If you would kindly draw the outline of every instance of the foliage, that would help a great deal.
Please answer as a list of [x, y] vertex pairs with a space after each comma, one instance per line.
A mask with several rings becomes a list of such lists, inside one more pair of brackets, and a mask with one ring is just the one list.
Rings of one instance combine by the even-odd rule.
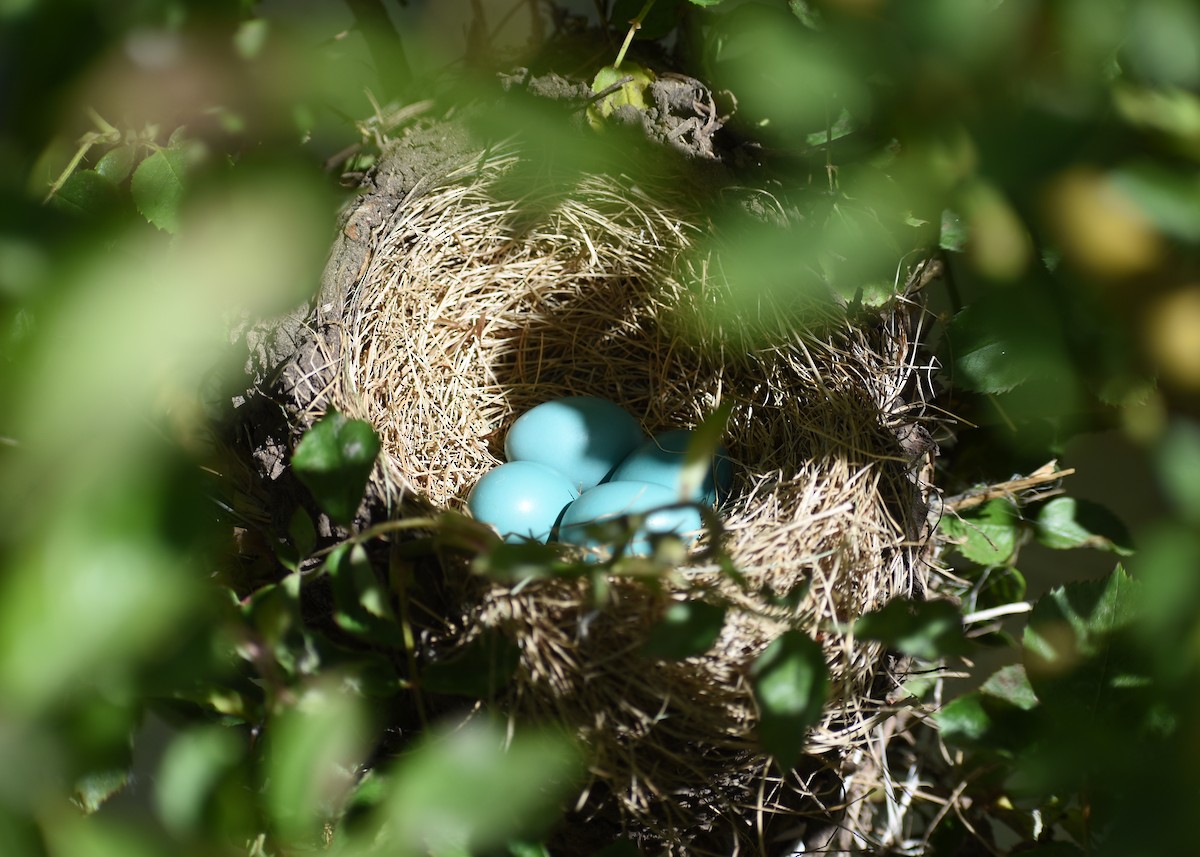
[[[456, 515], [363, 530], [354, 523], [379, 443], [366, 425], [330, 414], [294, 449], [291, 472], [309, 492], [280, 522], [255, 516], [205, 430], [237, 387], [241, 362], [228, 330], [300, 307], [316, 290], [337, 203], [418, 98], [476, 98], [472, 75], [543, 58], [501, 47], [519, 16], [447, 24], [430, 3], [408, 3], [398, 30], [386, 5], [163, 1], [129, 4], [0, 2], [0, 75], [10, 82], [0, 140], [0, 814], [5, 854], [281, 854], [320, 848], [350, 854], [535, 854], [589, 760], [569, 738], [551, 731], [503, 729], [487, 713], [515, 664], [510, 641], [485, 634], [441, 662], [417, 663], [412, 615], [427, 598], [413, 567], [441, 550], [473, 554], [473, 571], [511, 582], [563, 574], [588, 578], [601, 602], [608, 572], [639, 575], [651, 585], [679, 558], [678, 543], [600, 568], [574, 566], [543, 546], [507, 545]], [[735, 205], [711, 213], [737, 240], [723, 250], [735, 303], [775, 305], [785, 331], [825, 303], [863, 310], [893, 298], [912, 262], [934, 252], [946, 274], [929, 295], [942, 405], [961, 420], [937, 473], [948, 499], [940, 525], [960, 601], [895, 601], [840, 629], [925, 662], [971, 669], [985, 651], [1006, 650], [1013, 661], [965, 690], [926, 695], [914, 680], [908, 705], [934, 708], [944, 746], [925, 755], [942, 812], [910, 794], [906, 852], [959, 853], [973, 837], [995, 853], [1173, 853], [1193, 836], [1200, 546], [1200, 411], [1198, 248], [1200, 244], [1200, 13], [1186, 0], [874, 0], [619, 0], [591, 38], [592, 122], [612, 142], [620, 113], [645, 109], [650, 75], [680, 69], [713, 85], [744, 164], [756, 163], [763, 197], [793, 225], [764, 226]], [[1060, 491], [971, 501], [976, 485], [1030, 470], [1080, 432], [1117, 428], [1152, 457], [1168, 512], [1136, 537], [1099, 505]], [[752, 671], [762, 745], [785, 769], [804, 750], [804, 730], [819, 719], [829, 680], [816, 642], [791, 629], [769, 646]], [[698, 596], [667, 607], [642, 656], [683, 659], [707, 651], [725, 624], [726, 607]], [[1017, 569], [1040, 550], [1109, 552], [1125, 562], [1103, 578], [1049, 588]], [[481, 714], [459, 732], [428, 722], [432, 697], [479, 705]], [[597, 158], [546, 126], [541, 142], [562, 168]], [[525, 35], [580, 32], [532, 2]], [[493, 130], [540, 124], [536, 109], [517, 103]], [[386, 537], [403, 528], [421, 534], [405, 556]], [[344, 529], [330, 537], [318, 510]], [[600, 853], [637, 853], [623, 841]]]

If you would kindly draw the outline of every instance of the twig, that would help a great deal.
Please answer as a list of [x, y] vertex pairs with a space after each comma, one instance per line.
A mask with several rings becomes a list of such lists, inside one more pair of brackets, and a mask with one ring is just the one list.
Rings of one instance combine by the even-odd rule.
[[1033, 602], [1014, 602], [978, 611], [965, 615], [962, 620], [965, 625], [981, 623], [1005, 616], [1022, 614], [1030, 612], [1033, 608]]
[[1076, 472], [1074, 468], [1058, 469], [1057, 461], [1051, 461], [1028, 476], [969, 490], [946, 500], [945, 507], [957, 512], [980, 505], [990, 500], [1002, 497], [1009, 497], [1051, 483], [1056, 482]]

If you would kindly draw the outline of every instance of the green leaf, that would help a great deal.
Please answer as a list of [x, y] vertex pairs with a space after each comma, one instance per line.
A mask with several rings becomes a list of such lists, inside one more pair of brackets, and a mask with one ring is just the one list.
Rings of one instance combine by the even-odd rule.
[[650, 71], [635, 63], [626, 60], [620, 67], [608, 66], [601, 68], [593, 80], [591, 88], [592, 92], [598, 94], [608, 89], [627, 77], [632, 78], [623, 84], [615, 91], [600, 100], [589, 109], [589, 117], [596, 123], [596, 115], [607, 118], [616, 109], [623, 106], [631, 106], [638, 110], [645, 110], [648, 106], [644, 93], [654, 78]]
[[974, 608], [980, 610], [1021, 601], [1026, 597], [1027, 585], [1024, 575], [1012, 565], [987, 568], [979, 582]]
[[1171, 501], [1180, 517], [1194, 524], [1200, 523], [1200, 425], [1183, 419], [1177, 419], [1172, 422], [1155, 451], [1155, 462], [1160, 481], [1167, 496]]
[[961, 613], [956, 605], [946, 600], [918, 601], [894, 598], [878, 610], [863, 615], [855, 624], [855, 636], [880, 641], [908, 656], [930, 661], [949, 655], [962, 653], [966, 649]]
[[714, 462], [722, 448], [722, 443], [733, 408], [733, 401], [728, 399], [721, 402], [714, 411], [705, 417], [693, 432], [684, 455], [684, 460], [679, 473], [679, 493], [681, 497], [688, 498], [700, 495], [706, 479], [716, 479], [714, 471]]
[[332, 409], [313, 425], [300, 441], [293, 455], [292, 464], [298, 478], [312, 493], [318, 504], [336, 522], [347, 525], [352, 522], [362, 501], [367, 483], [380, 449], [379, 439], [366, 421], [350, 420]]
[[950, 349], [947, 361], [954, 369], [954, 384], [981, 393], [1001, 393], [1009, 391], [1033, 379], [1044, 381], [1064, 372], [1068, 364], [1061, 352], [1062, 335], [1055, 308], [1034, 288], [1011, 287], [986, 293], [953, 318], [947, 330], [947, 342]]
[[1133, 554], [1132, 540], [1126, 528], [1113, 514], [1100, 505], [1084, 500], [1067, 497], [1059, 497], [1051, 500], [1042, 507], [1035, 521], [1035, 536], [1040, 543], [1052, 549], [1067, 549], [1087, 547], [1111, 551], [1124, 557]]
[[132, 170], [137, 148], [133, 145], [120, 145], [109, 150], [96, 164], [95, 171], [106, 178], [116, 186], [129, 177]]
[[342, 545], [330, 553], [324, 567], [331, 580], [334, 598], [334, 621], [345, 631], [373, 642], [396, 647], [403, 646], [403, 637], [391, 606], [388, 593], [381, 584], [364, 547], [358, 544], [352, 546]]
[[711, 7], [719, 4], [723, 0], [690, 0], [691, 4], [701, 7]]
[[560, 802], [571, 792], [583, 771], [582, 760], [572, 741], [559, 732], [518, 730], [511, 734], [502, 724], [480, 719], [458, 728], [429, 732], [416, 748], [405, 754], [392, 776], [392, 792], [381, 808], [381, 821], [386, 820], [377, 853], [447, 855], [483, 852], [517, 838], [537, 838], [560, 815]]
[[521, 656], [520, 648], [501, 632], [489, 630], [483, 632], [448, 660], [431, 663], [421, 673], [421, 687], [433, 693], [462, 695], [483, 699], [492, 698], [506, 686], [519, 665]]
[[1015, 505], [1005, 499], [1000, 498], [989, 501], [978, 509], [965, 512], [958, 517], [948, 515], [941, 520], [940, 528], [949, 539], [955, 542], [957, 550], [967, 559], [985, 566], [1001, 565], [1011, 557], [1017, 545], [1019, 521], [1019, 515]]
[[76, 170], [65, 182], [49, 203], [54, 207], [74, 214], [87, 217], [100, 217], [109, 213], [116, 205], [118, 194], [116, 186], [110, 179], [93, 170]]
[[965, 221], [958, 213], [950, 209], [946, 209], [942, 212], [939, 240], [939, 248], [954, 252], [963, 252], [967, 242], [968, 234]]
[[790, 629], [773, 641], [751, 667], [750, 674], [759, 711], [758, 733], [761, 744], [775, 759], [780, 768], [787, 770], [795, 766], [804, 751], [807, 729], [821, 720], [828, 691], [828, 671], [821, 647], [804, 633]]
[[1036, 706], [1038, 701], [1022, 664], [1010, 664], [993, 673], [980, 688], [981, 693], [1000, 699], [1022, 710], [1030, 710]]
[[1053, 589], [1039, 600], [1031, 613], [1024, 637], [1024, 664], [1032, 686], [1039, 699], [1075, 712], [1088, 711], [1088, 717], [1112, 708], [1126, 695], [1126, 690], [1144, 683], [1144, 669], [1139, 660], [1139, 653], [1124, 635], [1139, 618], [1141, 611], [1141, 588], [1133, 582], [1120, 565], [1107, 578], [1074, 583]]
[[1200, 241], [1200, 180], [1191, 172], [1182, 172], [1148, 163], [1125, 166], [1109, 176], [1113, 187], [1130, 200], [1164, 233], [1191, 242]]
[[241, 760], [248, 749], [247, 739], [232, 728], [214, 725], [200, 727], [178, 734], [164, 752], [160, 768], [153, 782], [155, 800], [160, 818], [167, 829], [177, 836], [186, 836], [201, 832], [206, 822], [206, 808], [222, 779]]
[[337, 817], [353, 792], [358, 767], [365, 758], [370, 746], [370, 731], [361, 701], [357, 696], [347, 693], [337, 680], [327, 680], [306, 687], [293, 705], [269, 722], [265, 731], [268, 744], [267, 762], [268, 778], [265, 789], [265, 806], [278, 828], [286, 838], [298, 841], [314, 839], [327, 821]]
[[133, 173], [131, 191], [138, 210], [148, 222], [165, 231], [173, 234], [178, 231], [180, 210], [185, 193], [186, 155], [182, 147], [160, 148], [144, 159]]
[[667, 608], [662, 619], [654, 626], [643, 650], [649, 656], [673, 660], [679, 660], [705, 653], [716, 643], [724, 624], [726, 610], [724, 606], [694, 600], [673, 603]]
[[311, 517], [303, 507], [297, 507], [292, 517], [289, 527], [289, 534], [292, 543], [301, 559], [308, 557], [315, 548], [317, 534]]
[[105, 802], [125, 788], [130, 778], [129, 770], [123, 768], [88, 773], [77, 780], [75, 786], [73, 800], [85, 813], [90, 815], [100, 809]]
[[949, 702], [935, 717], [942, 738], [952, 744], [977, 747], [990, 752], [999, 752], [1010, 757], [1016, 756], [1035, 736], [1035, 723], [1027, 713], [1035, 708], [1038, 703], [1021, 665], [1010, 665], [996, 672], [976, 691], [965, 694]]

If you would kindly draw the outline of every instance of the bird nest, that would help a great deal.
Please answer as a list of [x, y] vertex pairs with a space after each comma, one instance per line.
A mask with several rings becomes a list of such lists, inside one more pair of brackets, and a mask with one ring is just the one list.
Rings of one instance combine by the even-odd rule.
[[[608, 819], [609, 828], [681, 853], [770, 852], [762, 823], [767, 816], [833, 816], [870, 812], [845, 786], [847, 776], [881, 754], [875, 739], [898, 681], [896, 661], [877, 644], [854, 639], [853, 619], [897, 596], [922, 597], [929, 551], [927, 451], [910, 445], [921, 410], [913, 333], [921, 315], [911, 291], [874, 310], [827, 304], [822, 322], [764, 340], [725, 311], [718, 242], [690, 167], [632, 178], [618, 168], [552, 178], [533, 168], [520, 144], [484, 147], [458, 127], [443, 126], [405, 138], [384, 158], [364, 194], [348, 208], [308, 336], [285, 380], [294, 422], [302, 428], [331, 406], [376, 428], [384, 448], [371, 484], [375, 498], [394, 515], [417, 506], [461, 511], [476, 479], [502, 462], [504, 433], [518, 415], [548, 399], [581, 394], [613, 400], [635, 416], [647, 432], [694, 427], [723, 402], [732, 406], [724, 442], [735, 465], [735, 486], [718, 510], [724, 532], [675, 571], [646, 580], [614, 574], [602, 599], [586, 577], [546, 578], [513, 585], [464, 574], [454, 613], [428, 635], [431, 652], [449, 654], [485, 634], [501, 634], [519, 650], [519, 664], [496, 703], [516, 720], [568, 725], [588, 753], [590, 778], [575, 807], [582, 817]], [[772, 641], [787, 629], [799, 629], [819, 642], [829, 671], [829, 701], [805, 744], [811, 763], [783, 774], [759, 747], [750, 667]], [[698, 598], [728, 609], [720, 637], [706, 654], [675, 661], [645, 655], [643, 644], [669, 605]]]

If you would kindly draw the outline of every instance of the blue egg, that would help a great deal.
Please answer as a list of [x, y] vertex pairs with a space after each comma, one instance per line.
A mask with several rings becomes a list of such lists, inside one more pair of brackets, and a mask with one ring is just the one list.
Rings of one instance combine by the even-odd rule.
[[514, 422], [505, 439], [505, 452], [509, 461], [534, 461], [553, 467], [563, 473], [578, 490], [585, 491], [606, 479], [616, 467], [645, 437], [638, 423], [630, 414], [614, 403], [594, 397], [569, 397], [546, 402], [527, 411]]
[[545, 543], [566, 507], [580, 495], [563, 473], [537, 462], [518, 461], [504, 464], [486, 473], [473, 488], [468, 498], [468, 508], [475, 518], [496, 528], [505, 541], [512, 543], [534, 540]]
[[[652, 483], [672, 489], [678, 495], [686, 452], [694, 433], [689, 430], [674, 430], [660, 433], [634, 450], [617, 468], [612, 477], [613, 481], [639, 481]], [[696, 492], [686, 499], [711, 505], [727, 496], [732, 484], [733, 474], [732, 464], [724, 447], [720, 445], [706, 477]]]
[[646, 515], [642, 524], [635, 533], [629, 548], [629, 553], [642, 556], [650, 554], [652, 549], [650, 535], [672, 533], [686, 538], [695, 536], [702, 528], [702, 521], [698, 511], [693, 507], [663, 508], [678, 502], [677, 493], [668, 488], [651, 483], [615, 481], [601, 484], [585, 492], [566, 509], [559, 526], [559, 539], [564, 542], [594, 549], [603, 546], [586, 531], [587, 525], [609, 521], [623, 515]]

